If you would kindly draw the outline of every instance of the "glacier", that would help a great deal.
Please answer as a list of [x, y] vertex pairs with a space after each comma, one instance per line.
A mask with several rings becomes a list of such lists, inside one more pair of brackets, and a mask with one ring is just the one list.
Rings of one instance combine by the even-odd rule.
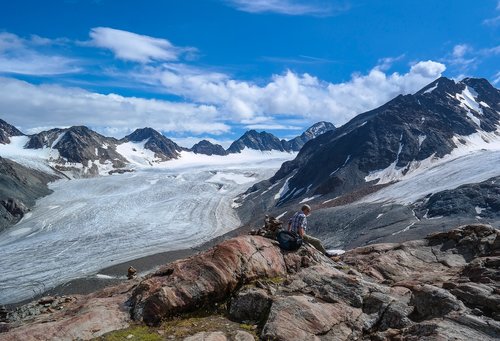
[[0, 265], [2, 272], [0, 279], [0, 304], [7, 304], [30, 298], [60, 284], [76, 278], [95, 275], [100, 269], [132, 259], [166, 251], [194, 247], [238, 227], [240, 222], [235, 210], [230, 207], [234, 198], [254, 183], [272, 176], [282, 163], [295, 157], [295, 153], [246, 151], [230, 157], [215, 157], [199, 156], [186, 153], [178, 160], [167, 161], [158, 167], [138, 167], [134, 173], [84, 179], [60, 180], [49, 185], [54, 193], [37, 201], [35, 207], [19, 223], [0, 234]]

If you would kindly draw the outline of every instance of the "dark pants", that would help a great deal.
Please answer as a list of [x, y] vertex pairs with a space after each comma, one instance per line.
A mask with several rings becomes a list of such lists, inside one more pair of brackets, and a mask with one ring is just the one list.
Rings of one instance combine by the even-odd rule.
[[303, 239], [306, 243], [307, 242], [313, 246], [315, 248], [321, 252], [326, 255], [327, 253], [322, 243], [319, 239], [312, 237], [306, 234], [303, 235]]

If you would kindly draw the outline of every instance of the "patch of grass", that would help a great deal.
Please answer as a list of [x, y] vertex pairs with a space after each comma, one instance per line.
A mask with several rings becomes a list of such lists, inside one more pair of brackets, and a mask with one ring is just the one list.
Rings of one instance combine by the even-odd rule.
[[156, 329], [143, 326], [132, 326], [125, 329], [111, 332], [100, 337], [94, 340], [107, 341], [159, 341], [163, 340], [163, 337], [159, 335]]
[[276, 276], [278, 277], [274, 277], [266, 279], [266, 281], [271, 283], [274, 284], [278, 285], [282, 284], [285, 280], [285, 278], [284, 277]]

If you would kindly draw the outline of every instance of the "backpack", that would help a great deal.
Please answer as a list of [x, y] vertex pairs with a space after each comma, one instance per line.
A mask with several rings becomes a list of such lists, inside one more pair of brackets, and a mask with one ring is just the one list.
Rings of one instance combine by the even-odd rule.
[[292, 232], [286, 231], [281, 231], [277, 234], [276, 238], [279, 243], [280, 248], [284, 250], [290, 251], [294, 251], [298, 249], [302, 246], [303, 242], [302, 238], [301, 238], [296, 234]]

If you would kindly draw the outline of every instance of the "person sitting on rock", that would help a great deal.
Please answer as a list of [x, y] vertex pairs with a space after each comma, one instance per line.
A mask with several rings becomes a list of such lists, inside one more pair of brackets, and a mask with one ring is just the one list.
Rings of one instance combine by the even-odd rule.
[[329, 256], [322, 243], [319, 239], [313, 237], [306, 234], [307, 224], [307, 217], [311, 212], [311, 207], [306, 204], [302, 206], [301, 211], [296, 212], [290, 219], [288, 223], [288, 231], [295, 233], [301, 237], [304, 241], [310, 243], [314, 247], [325, 255]]

